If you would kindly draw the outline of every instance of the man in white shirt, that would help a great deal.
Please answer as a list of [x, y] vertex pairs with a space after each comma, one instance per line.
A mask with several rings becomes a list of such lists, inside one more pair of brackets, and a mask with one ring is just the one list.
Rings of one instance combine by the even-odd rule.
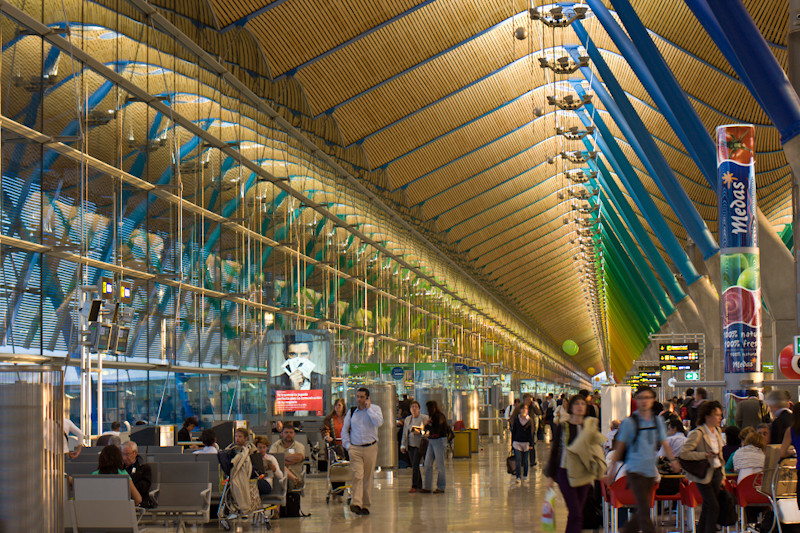
[[519, 399], [515, 399], [513, 403], [514, 404], [509, 404], [506, 408], [504, 412], [504, 417], [507, 423], [507, 427], [510, 422], [510, 418], [513, 411], [520, 402], [520, 400]]
[[362, 387], [358, 389], [356, 397], [357, 407], [351, 408], [345, 417], [341, 434], [343, 446], [348, 450], [353, 473], [352, 486], [353, 495], [350, 510], [356, 514], [363, 515], [369, 515], [373, 482], [373, 473], [376, 466], [378, 451], [378, 428], [384, 423], [381, 407], [371, 405], [368, 389]]
[[117, 421], [115, 421], [111, 423], [111, 429], [102, 433], [102, 435], [110, 435], [119, 437], [120, 435], [121, 424]]

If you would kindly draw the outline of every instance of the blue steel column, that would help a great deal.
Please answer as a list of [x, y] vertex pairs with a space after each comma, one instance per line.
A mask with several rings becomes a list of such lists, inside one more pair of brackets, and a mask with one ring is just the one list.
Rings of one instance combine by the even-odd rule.
[[[624, 155], [610, 131], [603, 120], [598, 114], [593, 112], [593, 107], [590, 103], [575, 112], [586, 127], [595, 125], [601, 134], [598, 140], [604, 154], [610, 153], [620, 167], [618, 175], [630, 193], [640, 211], [659, 239], [675, 265], [688, 284], [692, 284], [700, 277], [698, 273], [653, 201], [649, 193], [641, 182], [638, 176]], [[594, 115], [594, 123], [591, 121]]]
[[[779, 131], [784, 146], [800, 134], [800, 98], [746, 9], [740, 0], [708, 0], [709, 12], [695, 10], [697, 18], [713, 15], [721, 28], [730, 46], [728, 53], [732, 52], [737, 61], [730, 62], [734, 68], [739, 67], [737, 74], [741, 77], [747, 76], [752, 83], [754, 91], [760, 94], [764, 110]], [[687, 5], [702, 4], [703, 0], [686, 0]], [[800, 169], [795, 166], [789, 158], [794, 172], [798, 173]], [[721, 51], [726, 52], [721, 45]]]
[[[581, 71], [627, 139], [657, 185], [691, 237], [697, 244], [706, 260], [718, 253], [719, 248], [695, 206], [681, 185], [641, 119], [594, 44], [580, 25], [575, 25], [575, 31], [581, 40], [609, 90], [611, 95], [588, 67], [583, 67]], [[573, 81], [573, 85], [581, 97], [584, 92], [580, 83]], [[576, 47], [567, 50], [575, 59], [578, 55]]]
[[[661, 94], [667, 106], [680, 120], [676, 122], [677, 127], [681, 128], [689, 143], [687, 150], [696, 154], [695, 161], [712, 187], [716, 187], [716, 148], [699, 116], [656, 47], [647, 30], [632, 7], [628, 0], [610, 0], [630, 36], [630, 40], [642, 58], [644, 68], [648, 69], [656, 84], [654, 89]], [[613, 26], [622, 34], [621, 29], [614, 22]]]

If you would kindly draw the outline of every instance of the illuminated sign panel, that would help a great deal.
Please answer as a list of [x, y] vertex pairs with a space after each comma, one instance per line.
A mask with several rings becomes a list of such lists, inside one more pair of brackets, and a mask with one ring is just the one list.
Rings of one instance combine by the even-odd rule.
[[660, 369], [663, 371], [690, 371], [699, 370], [699, 343], [659, 343], [659, 353]]

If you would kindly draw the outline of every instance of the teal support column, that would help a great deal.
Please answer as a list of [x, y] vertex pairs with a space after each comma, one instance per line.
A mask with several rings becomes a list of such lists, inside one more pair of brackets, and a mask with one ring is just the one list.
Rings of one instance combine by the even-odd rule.
[[[619, 213], [626, 226], [631, 230], [650, 263], [666, 289], [673, 302], [677, 303], [686, 297], [685, 293], [654, 244], [638, 217], [630, 206], [605, 165], [600, 159], [596, 163], [589, 161], [591, 169], [599, 171], [599, 181], [614, 206]], [[615, 168], [619, 168], [612, 156], [605, 154], [605, 156]], [[584, 139], [585, 146], [590, 150], [594, 148], [588, 140]]]
[[611, 231], [619, 238], [622, 247], [628, 254], [661, 308], [665, 315], [669, 315], [674, 312], [675, 308], [647, 262], [617, 213], [613, 209], [611, 200], [601, 188], [600, 197], [601, 212], [607, 221]]
[[615, 170], [619, 177], [630, 193], [640, 211], [657, 236], [675, 265], [688, 284], [694, 283], [700, 277], [681, 245], [669, 227], [633, 168], [621, 150], [612, 134], [601, 117], [594, 110], [593, 105], [589, 104], [575, 112], [585, 126], [596, 126], [601, 134], [596, 138], [604, 154], [610, 154], [620, 168]]

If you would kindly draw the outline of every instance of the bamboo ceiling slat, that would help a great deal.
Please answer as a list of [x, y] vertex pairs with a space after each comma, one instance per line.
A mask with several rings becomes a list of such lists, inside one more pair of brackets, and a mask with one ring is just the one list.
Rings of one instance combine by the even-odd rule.
[[214, 10], [217, 20], [222, 27], [225, 27], [260, 9], [271, 2], [267, 0], [209, 0]]
[[406, 190], [410, 203], [414, 205], [424, 200], [428, 193], [425, 191], [426, 183], [434, 183], [439, 180], [442, 188], [459, 183], [459, 176], [470, 175], [476, 170], [484, 170], [513, 154], [522, 150], [523, 139], [531, 134], [530, 130], [534, 128], [529, 124], [522, 124], [511, 134], [500, 134], [489, 138], [497, 139], [487, 146], [473, 152], [465, 154], [445, 167], [441, 167], [426, 177], [424, 181], [409, 187]]
[[488, 140], [497, 139], [533, 120], [531, 109], [533, 98], [528, 94], [490, 114], [473, 121], [420, 148], [396, 161], [390, 167], [392, 182], [398, 186], [402, 186], [428, 173], [438, 170], [448, 163], [485, 144]]
[[[547, 216], [544, 224], [536, 225], [530, 224], [524, 227], [516, 228], [505, 233], [506, 240], [500, 239], [496, 242], [491, 238], [496, 238], [497, 236], [488, 232], [482, 234], [486, 240], [480, 244], [465, 251], [465, 253], [474, 261], [481, 257], [487, 253], [501, 253], [508, 252], [517, 246], [516, 241], [530, 240], [550, 233], [564, 225], [560, 218]], [[552, 211], [558, 211], [555, 207]]]
[[[357, 140], [380, 127], [388, 125], [490, 73], [503, 69], [499, 81], [511, 87], [516, 70], [502, 68], [526, 55], [527, 49], [519, 48], [511, 50], [508, 45], [508, 36], [513, 28], [509, 21], [492, 29], [485, 34], [459, 46], [453, 50], [410, 71], [341, 107], [337, 112], [345, 125], [352, 140]], [[529, 74], [525, 83], [529, 89], [532, 83]]]
[[401, 0], [393, 2], [382, 0], [369, 2], [362, 0], [345, 2], [340, 0], [330, 2], [310, 1], [293, 1], [287, 2], [251, 20], [247, 25], [260, 39], [276, 75], [282, 74], [324, 53], [391, 18], [419, 4], [423, 0]]
[[[495, 76], [489, 78], [415, 115], [401, 121], [367, 139], [364, 145], [376, 165], [381, 165], [409, 151], [425, 142], [454, 128], [481, 114], [530, 90], [530, 61], [522, 60]], [[420, 109], [434, 100], [435, 91], [416, 91], [409, 99], [425, 98], [409, 112]], [[361, 130], [351, 134], [355, 139], [369, 133], [366, 129], [388, 126], [389, 122], [373, 121], [363, 121]], [[492, 65], [487, 65], [487, 68], [470, 77], [468, 83], [480, 78]], [[403, 106], [385, 105], [379, 108], [388, 110]], [[449, 95], [458, 88], [445, 87]], [[343, 120], [351, 113], [340, 113]], [[399, 120], [394, 115], [386, 120]], [[455, 69], [460, 69], [460, 65], [454, 65]], [[484, 63], [474, 63], [474, 65], [484, 65]]]
[[[495, 209], [462, 225], [464, 229], [459, 233], [452, 236], [453, 240], [458, 242], [458, 246], [463, 249], [470, 249], [486, 239], [487, 234], [494, 238], [507, 227], [506, 221], [514, 220], [520, 230], [528, 221], [536, 219], [540, 213], [547, 213], [548, 217], [554, 219], [566, 214], [567, 208], [554, 209], [557, 196], [554, 191], [548, 191], [547, 188], [559, 190], [558, 184], [550, 186], [550, 182], [546, 182], [517, 198], [499, 205]], [[513, 211], [515, 206], [524, 207], [524, 211], [520, 212]], [[460, 239], [456, 239], [460, 235], [464, 235]]]
[[544, 270], [544, 265], [551, 262], [552, 256], [563, 253], [569, 246], [569, 240], [572, 236], [568, 230], [562, 230], [560, 237], [555, 235], [548, 241], [538, 244], [535, 250], [535, 254], [531, 253], [533, 250], [523, 245], [514, 250], [510, 253], [488, 257], [486, 262], [481, 267], [484, 273], [501, 282], [511, 273], [518, 272], [523, 265], [527, 268], [532, 268], [538, 270]]
[[533, 168], [542, 163], [536, 152], [542, 151], [531, 149], [470, 178], [455, 186], [450, 190], [432, 199], [426, 200], [423, 211], [426, 219], [436, 217], [437, 227], [440, 231], [450, 230], [453, 226], [474, 214], [495, 205], [497, 201], [504, 201], [536, 185], [538, 172]]
[[[510, 16], [510, 3], [496, 0], [485, 0], [480, 6], [455, 0], [438, 0], [421, 9], [331, 55], [299, 72], [298, 76], [310, 90], [312, 105], [318, 112], [328, 109], [388, 78], [405, 70], [473, 36]], [[519, 5], [519, 12], [526, 8], [523, 3], [515, 0]]]

